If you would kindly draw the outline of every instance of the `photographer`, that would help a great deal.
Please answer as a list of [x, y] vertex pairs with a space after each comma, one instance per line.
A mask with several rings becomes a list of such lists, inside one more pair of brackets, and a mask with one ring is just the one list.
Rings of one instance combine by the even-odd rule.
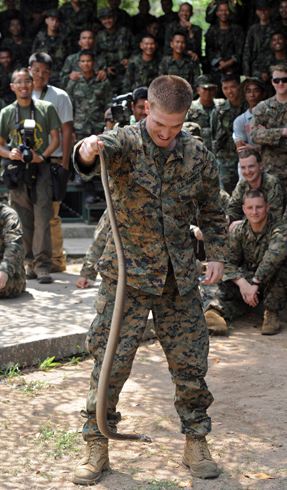
[[[3, 109], [0, 114], [0, 156], [6, 159], [4, 177], [11, 191], [11, 204], [17, 211], [22, 223], [25, 254], [25, 258], [27, 265], [26, 274], [28, 279], [37, 278], [40, 283], [51, 283], [53, 278], [49, 275], [51, 263], [51, 249], [50, 220], [52, 216], [52, 190], [49, 157], [59, 145], [59, 129], [61, 124], [53, 105], [41, 100], [32, 102], [33, 81], [27, 68], [22, 68], [13, 72], [11, 87], [16, 96], [16, 101]], [[8, 141], [10, 147], [6, 146]]]

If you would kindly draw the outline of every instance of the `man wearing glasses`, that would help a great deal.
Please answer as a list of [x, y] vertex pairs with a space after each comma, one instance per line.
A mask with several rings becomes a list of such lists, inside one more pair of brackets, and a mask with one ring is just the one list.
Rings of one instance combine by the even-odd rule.
[[287, 64], [283, 64], [271, 66], [272, 84], [276, 92], [273, 97], [259, 103], [253, 110], [253, 119], [251, 123], [251, 138], [254, 143], [261, 145], [262, 161], [265, 170], [279, 177], [287, 190]]

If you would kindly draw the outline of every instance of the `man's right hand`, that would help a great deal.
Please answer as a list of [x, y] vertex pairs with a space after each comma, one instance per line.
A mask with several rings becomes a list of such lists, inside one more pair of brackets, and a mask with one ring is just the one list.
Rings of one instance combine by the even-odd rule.
[[245, 278], [241, 278], [233, 281], [239, 287], [241, 295], [245, 303], [252, 307], [253, 307], [257, 306], [259, 302], [258, 295], [259, 286], [250, 284]]
[[18, 148], [14, 148], [9, 151], [9, 156], [7, 157], [11, 160], [19, 160], [23, 161], [23, 157], [21, 152]]
[[99, 155], [99, 150], [104, 148], [104, 144], [96, 135], [92, 135], [92, 136], [85, 138], [82, 143], [79, 149], [79, 154], [81, 161], [85, 164], [89, 165], [93, 164], [95, 157], [95, 156]]

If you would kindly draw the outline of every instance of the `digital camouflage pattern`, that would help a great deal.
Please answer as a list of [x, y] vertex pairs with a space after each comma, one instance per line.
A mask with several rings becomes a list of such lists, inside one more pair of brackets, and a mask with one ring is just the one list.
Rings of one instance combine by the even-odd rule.
[[204, 143], [206, 147], [210, 150], [212, 150], [211, 120], [211, 114], [213, 110], [219, 106], [224, 103], [224, 99], [214, 99], [214, 104], [210, 107], [206, 107], [202, 105], [199, 99], [193, 101], [190, 108], [187, 113], [186, 117], [186, 121], [191, 122], [197, 123], [201, 128], [201, 135]]
[[[125, 310], [119, 342], [113, 364], [108, 395], [107, 419], [111, 430], [116, 431], [116, 426], [122, 416], [116, 410], [116, 406], [123, 384], [129, 376], [136, 350], [141, 343], [150, 309], [153, 313], [155, 329], [158, 338], [166, 355], [172, 379], [175, 385], [175, 406], [181, 421], [181, 432], [198, 436], [204, 436], [211, 430], [211, 422], [206, 412], [213, 399], [204, 380], [207, 369], [207, 359], [209, 343], [207, 328], [203, 317], [200, 299], [197, 288], [193, 288], [186, 295], [180, 296], [170, 268], [162, 296], [151, 295], [127, 286]], [[96, 404], [98, 379], [109, 332], [115, 296], [116, 281], [104, 277], [100, 286], [96, 301], [97, 315], [90, 328], [87, 338], [87, 349], [93, 355], [95, 362], [91, 377], [90, 388], [87, 399], [86, 414], [87, 420], [83, 428], [83, 436], [85, 440], [101, 436], [96, 421]]]
[[125, 93], [133, 90], [138, 87], [143, 86], [148, 87], [154, 78], [158, 77], [159, 64], [159, 60], [156, 56], [153, 60], [147, 61], [143, 61], [142, 54], [138, 54], [131, 59], [128, 64], [123, 84], [123, 92]]
[[225, 265], [225, 272], [223, 280], [219, 285], [220, 294], [218, 300], [211, 301], [210, 306], [222, 311], [226, 319], [231, 320], [245, 313], [249, 307], [244, 302], [242, 298], [238, 287], [232, 281], [232, 279], [243, 277], [250, 282], [253, 276], [260, 281], [260, 297], [263, 301], [264, 307], [272, 311], [280, 311], [286, 305], [287, 289], [287, 224], [279, 224], [269, 216], [266, 226], [261, 233], [254, 233], [246, 219], [229, 235], [229, 250], [228, 259]]
[[107, 210], [105, 210], [97, 224], [94, 234], [93, 241], [89, 247], [86, 253], [80, 275], [88, 279], [96, 280], [97, 272], [97, 265], [98, 261], [103, 253], [105, 247], [107, 242], [108, 233], [110, 232], [110, 223], [108, 215]]
[[95, 76], [90, 79], [85, 79], [82, 75], [79, 80], [70, 80], [67, 85], [66, 90], [70, 97], [73, 105], [74, 121], [74, 129], [78, 140], [86, 136], [90, 136], [92, 134], [99, 134], [104, 128], [104, 113], [111, 102], [112, 98], [112, 92], [110, 84], [108, 80], [101, 81]]
[[266, 25], [260, 25], [258, 22], [250, 27], [247, 33], [243, 53], [242, 62], [243, 68], [243, 72], [245, 76], [254, 76], [258, 75], [258, 66], [259, 66], [265, 63], [266, 67], [266, 58], [272, 54], [270, 45], [271, 41], [271, 38], [274, 31], [274, 25], [270, 24]]
[[235, 118], [243, 112], [243, 107], [233, 107], [227, 99], [226, 101], [213, 111], [211, 115], [211, 125], [212, 145], [212, 149], [218, 163], [220, 183], [223, 188], [230, 194], [231, 194], [238, 181], [238, 156], [235, 144], [232, 137], [233, 131], [233, 122]]
[[[274, 219], [281, 219], [284, 212], [286, 203], [286, 192], [278, 178], [263, 171], [260, 189], [263, 193], [270, 207], [270, 211]], [[227, 214], [230, 218], [230, 222], [237, 220], [241, 220], [244, 216], [242, 208], [244, 194], [251, 189], [251, 187], [248, 182], [242, 179], [237, 184], [230, 198], [227, 210]]]
[[252, 110], [253, 118], [251, 122], [251, 137], [254, 143], [261, 145], [261, 155], [264, 168], [268, 172], [277, 176], [287, 190], [287, 138], [282, 137], [282, 129], [287, 127], [287, 105], [277, 101], [275, 96], [272, 97], [261, 102]]
[[[105, 144], [104, 156], [108, 166], [110, 179], [113, 190], [113, 202], [126, 257], [127, 275], [127, 285], [148, 293], [161, 295], [165, 285], [169, 259], [171, 261], [180, 295], [188, 293], [198, 281], [190, 232], [190, 225], [193, 220], [195, 205], [200, 209], [200, 227], [205, 237], [205, 245], [207, 260], [224, 261], [226, 222], [220, 204], [217, 167], [213, 156], [201, 143], [184, 130], [178, 136], [175, 148], [168, 154], [153, 143], [146, 130], [145, 120], [140, 123], [104, 133], [101, 137]], [[113, 279], [117, 279], [117, 261], [114, 242], [110, 235], [105, 250], [98, 264], [99, 271]], [[86, 173], [79, 173], [83, 179], [91, 178], [98, 172], [96, 165], [82, 168]]]
[[200, 75], [200, 69], [198, 64], [192, 62], [192, 61], [188, 55], [183, 55], [182, 59], [176, 60], [170, 55], [164, 56], [159, 66], [159, 75], [176, 75], [181, 77], [188, 81], [192, 85], [196, 77]]
[[52, 66], [51, 75], [48, 82], [52, 85], [60, 86], [60, 79], [59, 75], [64, 61], [67, 56], [67, 50], [64, 38], [61, 34], [55, 37], [48, 36], [47, 31], [41, 30], [36, 36], [33, 43], [32, 50], [33, 53], [38, 52], [45, 52], [49, 54], [52, 58], [53, 62]]
[[24, 264], [24, 250], [22, 238], [22, 231], [19, 218], [16, 212], [8, 206], [0, 202], [0, 271], [5, 272], [8, 276], [8, 280], [4, 289], [0, 289], [0, 298], [17, 296], [25, 290], [26, 282]]
[[125, 59], [129, 59], [136, 48], [133, 35], [131, 33], [126, 27], [119, 27], [113, 32], [109, 32], [105, 29], [98, 32], [95, 42], [96, 50], [96, 54], [101, 56], [104, 61], [104, 69], [113, 68], [114, 74], [109, 73], [109, 79], [112, 85], [113, 92], [119, 95], [121, 93], [123, 76], [125, 75], [126, 70], [124, 66], [121, 62]]
[[177, 21], [166, 24], [165, 29], [164, 52], [167, 55], [171, 54], [171, 49], [170, 44], [172, 36], [177, 32], [182, 32], [186, 37], [186, 51], [192, 51], [196, 53], [200, 59], [201, 58], [202, 52], [202, 28], [199, 26], [192, 23], [191, 25], [191, 29], [185, 28], [181, 26], [177, 19]]
[[59, 10], [61, 21], [61, 30], [63, 30], [64, 36], [68, 40], [69, 46], [69, 52], [72, 53], [78, 48], [78, 40], [82, 31], [86, 29], [92, 30], [94, 25], [95, 17], [95, 10], [91, 5], [87, 5], [87, 2], [84, 2], [84, 5], [80, 6], [80, 9], [76, 11], [70, 3], [63, 4]]

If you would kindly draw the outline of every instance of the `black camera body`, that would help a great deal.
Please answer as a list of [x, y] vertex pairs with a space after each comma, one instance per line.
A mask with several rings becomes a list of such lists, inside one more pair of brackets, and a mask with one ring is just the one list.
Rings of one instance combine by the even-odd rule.
[[129, 125], [130, 121], [130, 117], [132, 114], [132, 105], [133, 97], [131, 92], [125, 94], [113, 97], [112, 100], [111, 110], [114, 122], [115, 121], [121, 126]]
[[20, 133], [21, 133], [23, 144], [19, 145], [19, 149], [22, 154], [24, 162], [26, 163], [30, 163], [33, 159], [33, 155], [32, 151], [31, 151], [34, 145], [34, 134], [35, 124], [36, 126], [35, 120], [31, 119], [25, 119], [23, 125], [24, 126], [20, 128]]

